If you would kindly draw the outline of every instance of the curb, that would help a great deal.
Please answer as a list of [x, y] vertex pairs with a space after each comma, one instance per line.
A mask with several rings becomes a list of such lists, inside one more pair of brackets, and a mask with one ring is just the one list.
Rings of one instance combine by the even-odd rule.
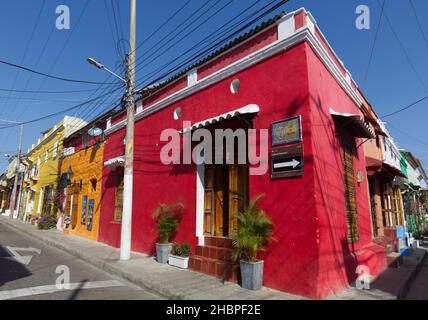
[[[145, 289], [152, 291], [161, 295], [168, 299], [175, 300], [185, 300], [186, 296], [183, 294], [176, 293], [164, 287], [160, 286], [153, 282], [134, 277], [132, 273], [125, 272], [118, 267], [109, 263], [85, 254], [78, 250], [74, 250], [59, 243], [53, 241], [34, 231], [22, 229], [11, 223], [2, 219], [1, 221], [6, 225], [24, 234], [29, 235], [46, 244], [61, 250], [70, 254], [106, 272], [110, 273]], [[41, 229], [39, 232], [43, 232]]]

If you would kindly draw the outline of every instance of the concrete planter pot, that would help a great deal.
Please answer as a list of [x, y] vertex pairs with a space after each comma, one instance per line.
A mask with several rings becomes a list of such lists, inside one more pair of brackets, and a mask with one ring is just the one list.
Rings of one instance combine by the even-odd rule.
[[172, 266], [174, 266], [183, 269], [188, 269], [188, 265], [189, 257], [186, 257], [178, 256], [170, 254], [169, 257], [168, 263]]
[[169, 255], [172, 249], [173, 244], [171, 243], [164, 244], [160, 243], [156, 243], [156, 259], [159, 263], [166, 264], [168, 261]]
[[244, 260], [240, 260], [241, 286], [246, 289], [253, 290], [258, 290], [262, 288], [263, 284], [263, 271], [264, 261], [260, 260], [254, 263], [249, 262]]

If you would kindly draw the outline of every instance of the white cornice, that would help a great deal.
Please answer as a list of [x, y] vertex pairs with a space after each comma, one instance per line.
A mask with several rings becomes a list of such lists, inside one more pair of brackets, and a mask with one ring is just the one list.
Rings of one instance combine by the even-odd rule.
[[[146, 117], [162, 109], [199, 91], [258, 63], [304, 41], [307, 41], [320, 59], [345, 91], [359, 108], [362, 104], [361, 100], [339, 68], [323, 46], [313, 33], [311, 26], [305, 26], [298, 30], [291, 36], [285, 39], [278, 40], [260, 49], [237, 61], [214, 73], [200, 80], [192, 86], [187, 87], [176, 92], [136, 114], [135, 119], [137, 121]], [[106, 135], [113, 133], [126, 125], [126, 120], [124, 119], [105, 131]], [[288, 17], [288, 15], [277, 22], [279, 23]]]
[[64, 128], [64, 124], [61, 124], [45, 138], [38, 143], [34, 148], [29, 151], [26, 156], [27, 156], [31, 155], [34, 151], [38, 149], [43, 145], [47, 143], [52, 140], [55, 135]]

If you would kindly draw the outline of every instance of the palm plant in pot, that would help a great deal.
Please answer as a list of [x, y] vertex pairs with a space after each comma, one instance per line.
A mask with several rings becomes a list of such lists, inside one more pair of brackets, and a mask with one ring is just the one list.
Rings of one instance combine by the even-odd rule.
[[152, 216], [156, 221], [157, 225], [157, 229], [159, 237], [159, 241], [156, 245], [156, 257], [158, 262], [165, 264], [168, 262], [168, 258], [170, 253], [172, 249], [173, 244], [169, 242], [175, 232], [177, 228], [183, 212], [185, 206], [180, 202], [172, 204], [161, 204], [153, 211]]
[[265, 212], [257, 206], [258, 201], [265, 195], [261, 194], [253, 198], [246, 209], [238, 213], [238, 226], [236, 235], [233, 238], [233, 251], [232, 256], [233, 260], [240, 261], [241, 279], [242, 287], [246, 289], [255, 290], [262, 288], [263, 284], [263, 260], [257, 260], [257, 253], [264, 250], [269, 241], [273, 240], [272, 236], [273, 232], [273, 224], [271, 220]]

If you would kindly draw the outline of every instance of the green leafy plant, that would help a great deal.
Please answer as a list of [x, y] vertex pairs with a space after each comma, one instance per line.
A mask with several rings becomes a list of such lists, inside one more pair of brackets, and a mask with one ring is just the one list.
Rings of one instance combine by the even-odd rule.
[[265, 196], [261, 194], [253, 198], [246, 209], [238, 213], [237, 220], [238, 218], [238, 226], [236, 235], [233, 238], [233, 250], [232, 257], [235, 261], [242, 259], [252, 263], [257, 262], [257, 253], [265, 250], [265, 246], [271, 241], [273, 240], [272, 233], [273, 235], [273, 224], [271, 220], [265, 212], [257, 206], [259, 200]]
[[165, 244], [169, 243], [170, 238], [173, 236], [176, 230], [181, 219], [184, 208], [184, 205], [180, 202], [172, 204], [161, 204], [153, 211], [152, 216], [157, 222], [157, 228], [160, 240], [160, 243]]
[[190, 256], [190, 254], [191, 248], [189, 244], [178, 244], [176, 243], [173, 245], [172, 254], [177, 256], [186, 257]]
[[43, 230], [48, 230], [56, 228], [57, 220], [55, 216], [51, 215], [44, 215], [38, 219], [37, 224], [38, 229]]

